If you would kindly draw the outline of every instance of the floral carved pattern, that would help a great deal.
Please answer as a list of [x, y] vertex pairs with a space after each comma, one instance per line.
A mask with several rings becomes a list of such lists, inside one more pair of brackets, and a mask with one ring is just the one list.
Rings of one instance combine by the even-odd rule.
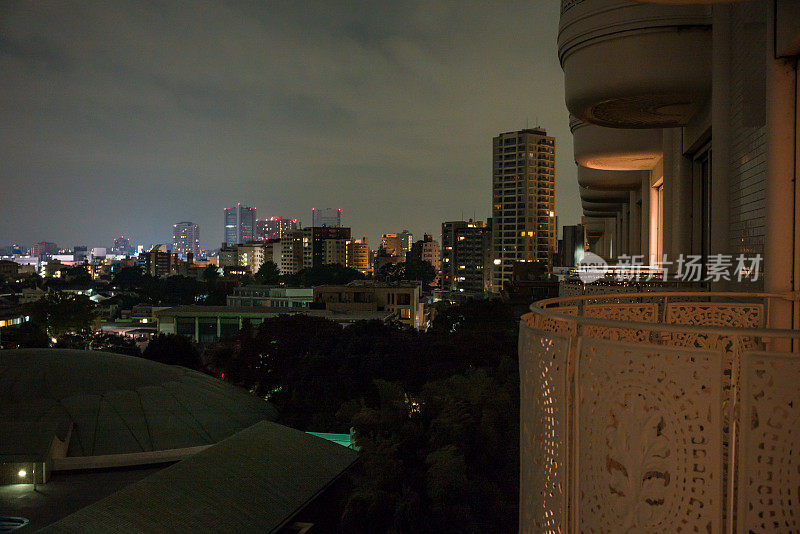
[[800, 387], [800, 356], [796, 354], [773, 354], [762, 352], [753, 352], [743, 355], [743, 379], [739, 468], [739, 487], [738, 502], [739, 532], [769, 533], [774, 532], [800, 532]]
[[602, 340], [582, 338], [575, 381], [579, 397], [576, 401], [577, 447], [577, 531], [618, 533], [719, 532], [722, 504], [721, 353], [683, 350], [654, 345], [614, 343]]
[[[630, 321], [655, 323], [658, 318], [658, 305], [654, 303], [634, 303], [630, 304], [624, 303], [615, 303], [611, 304], [590, 304], [585, 306], [584, 316], [589, 317], [623, 321]], [[604, 327], [587, 325], [584, 330], [585, 335], [589, 337], [619, 341], [638, 342], [650, 341], [650, 331], [633, 329]]]
[[520, 434], [521, 444], [521, 473], [520, 532], [559, 534], [566, 531], [566, 449], [567, 393], [566, 364], [570, 343], [569, 338], [531, 329], [523, 324], [520, 329], [520, 343], [519, 347], [521, 420]]
[[[668, 303], [666, 315], [666, 323], [673, 324], [733, 327], [740, 328], [761, 328], [764, 324], [764, 304], [681, 302]], [[732, 353], [736, 348], [733, 341], [730, 337], [711, 333], [670, 333], [665, 341], [668, 345], [712, 349], [721, 349]], [[741, 349], [753, 349], [758, 347], [756, 340], [752, 338], [743, 338], [739, 340]]]

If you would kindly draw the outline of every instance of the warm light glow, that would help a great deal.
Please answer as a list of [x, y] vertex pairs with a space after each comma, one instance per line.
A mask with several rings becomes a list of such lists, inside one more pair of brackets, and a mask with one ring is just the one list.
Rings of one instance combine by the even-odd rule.
[[18, 475], [21, 479], [22, 478], [26, 477], [27, 473], [26, 470], [22, 469], [20, 471], [19, 469]]

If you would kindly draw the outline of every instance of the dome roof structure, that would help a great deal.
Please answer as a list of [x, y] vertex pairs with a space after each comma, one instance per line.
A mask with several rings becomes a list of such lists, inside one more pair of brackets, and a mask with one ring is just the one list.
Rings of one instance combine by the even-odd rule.
[[166, 365], [140, 358], [95, 351], [48, 349], [24, 349], [0, 351], [0, 423], [5, 439], [0, 439], [0, 461], [51, 456], [54, 436], [64, 443], [66, 457], [78, 457], [140, 453], [178, 449], [214, 444], [262, 420], [273, 420], [277, 414], [271, 405], [243, 390], [207, 375], [181, 367]]

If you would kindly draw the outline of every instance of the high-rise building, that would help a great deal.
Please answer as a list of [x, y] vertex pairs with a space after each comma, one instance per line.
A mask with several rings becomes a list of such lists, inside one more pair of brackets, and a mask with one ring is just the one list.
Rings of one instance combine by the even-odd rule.
[[130, 243], [130, 239], [124, 236], [121, 236], [114, 239], [114, 243], [113, 250], [115, 254], [122, 255], [128, 255], [133, 253], [133, 249]]
[[442, 289], [475, 293], [482, 293], [491, 289], [491, 263], [492, 221], [469, 221], [446, 221], [442, 225], [442, 240], [441, 255]]
[[425, 233], [421, 242], [421, 259], [428, 262], [433, 266], [436, 276], [431, 285], [437, 287], [439, 287], [441, 279], [441, 248], [439, 242], [433, 239], [432, 235]]
[[304, 234], [303, 230], [291, 230], [283, 235], [280, 240], [274, 243], [273, 250], [272, 261], [278, 266], [279, 270], [282, 275], [291, 274], [295, 274], [304, 267]]
[[186, 257], [191, 253], [195, 259], [199, 258], [200, 254], [199, 226], [191, 222], [185, 221], [173, 225], [173, 252], [174, 252]]
[[331, 208], [320, 208], [322, 209], [312, 208], [312, 227], [323, 227], [321, 226], [337, 227], [341, 227], [341, 209]]
[[381, 240], [380, 248], [384, 250], [387, 255], [392, 256], [399, 256], [404, 258], [404, 253], [402, 243], [400, 237], [396, 234], [383, 234]]
[[368, 274], [371, 272], [370, 263], [370, 253], [368, 239], [366, 236], [360, 239], [350, 240], [347, 243], [347, 267], [349, 267], [357, 270], [364, 274]]
[[80, 263], [86, 260], [88, 255], [88, 247], [85, 245], [76, 245], [73, 249], [73, 257], [75, 262]]
[[400, 241], [401, 248], [403, 256], [410, 251], [413, 244], [413, 234], [406, 230], [404, 230], [400, 233], [396, 235]]
[[274, 240], [281, 239], [286, 233], [300, 228], [300, 224], [297, 218], [292, 219], [280, 217], [273, 217], [262, 219], [256, 219], [255, 234], [257, 240]]
[[303, 247], [304, 253], [303, 264], [304, 268], [318, 267], [322, 265], [338, 263], [345, 266], [347, 262], [347, 243], [351, 238], [351, 229], [347, 227], [323, 226], [321, 227], [308, 227], [303, 229]]
[[49, 254], [57, 254], [59, 249], [57, 244], [49, 242], [43, 241], [35, 244], [31, 249], [31, 256], [40, 257]]
[[555, 180], [555, 138], [547, 136], [545, 129], [535, 128], [499, 134], [493, 141], [493, 198], [492, 215], [493, 237], [493, 264], [492, 284], [495, 291], [500, 291], [504, 282], [511, 281], [514, 262], [527, 261], [540, 261], [551, 267], [556, 246], [557, 232], [555, 220], [554, 188]]
[[224, 226], [225, 243], [229, 245], [244, 243], [255, 240], [256, 214], [256, 207], [243, 206], [240, 202], [236, 205], [230, 208], [225, 208], [224, 213]]

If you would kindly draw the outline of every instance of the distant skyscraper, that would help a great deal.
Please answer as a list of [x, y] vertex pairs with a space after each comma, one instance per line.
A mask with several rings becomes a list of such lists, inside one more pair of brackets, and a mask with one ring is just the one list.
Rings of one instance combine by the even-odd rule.
[[88, 256], [88, 247], [85, 245], [76, 245], [73, 249], [73, 255], [74, 261], [79, 263], [85, 261]]
[[368, 239], [366, 236], [360, 239], [351, 240], [347, 242], [347, 266], [357, 270], [364, 274], [368, 274], [371, 272], [370, 265], [370, 253]]
[[31, 249], [31, 255], [38, 257], [49, 254], [57, 254], [59, 249], [57, 244], [49, 242], [44, 241], [35, 244]]
[[397, 234], [398, 239], [399, 238], [401, 246], [402, 255], [406, 254], [410, 251], [413, 244], [413, 234], [407, 230], [403, 230], [401, 233]]
[[491, 277], [491, 223], [484, 221], [470, 221], [450, 221], [442, 224], [441, 270], [442, 274], [442, 288], [448, 290], [455, 290], [474, 293], [483, 293], [489, 289]]
[[286, 233], [301, 228], [298, 219], [291, 219], [280, 217], [272, 217], [268, 219], [256, 219], [256, 225], [255, 234], [257, 240], [274, 240], [281, 239]]
[[186, 258], [190, 252], [195, 259], [199, 258], [200, 254], [199, 225], [186, 221], [173, 225], [173, 242], [172, 251], [181, 255]]
[[234, 207], [224, 209], [225, 237], [225, 243], [228, 245], [240, 244], [255, 240], [256, 212], [256, 207], [243, 206], [241, 203], [237, 203]]
[[384, 250], [389, 256], [404, 256], [402, 243], [397, 234], [383, 234], [381, 240], [380, 248]]
[[554, 210], [555, 138], [547, 136], [545, 129], [536, 128], [500, 134], [493, 139], [493, 198], [492, 215], [494, 264], [492, 279], [494, 291], [499, 291], [505, 281], [511, 281], [514, 262], [522, 261], [540, 261], [551, 267], [556, 245], [557, 232]]
[[133, 250], [130, 244], [130, 239], [124, 236], [119, 237], [114, 239], [114, 244], [113, 249], [115, 254], [124, 255], [128, 254], [132, 254]]
[[336, 227], [341, 227], [341, 209], [329, 208], [321, 208], [323, 209], [312, 208], [312, 227], [319, 227], [323, 226]]
[[326, 226], [322, 227], [308, 227], [303, 229], [304, 268], [312, 268], [327, 264], [347, 265], [347, 243], [351, 238], [351, 229], [347, 227], [339, 227]]

